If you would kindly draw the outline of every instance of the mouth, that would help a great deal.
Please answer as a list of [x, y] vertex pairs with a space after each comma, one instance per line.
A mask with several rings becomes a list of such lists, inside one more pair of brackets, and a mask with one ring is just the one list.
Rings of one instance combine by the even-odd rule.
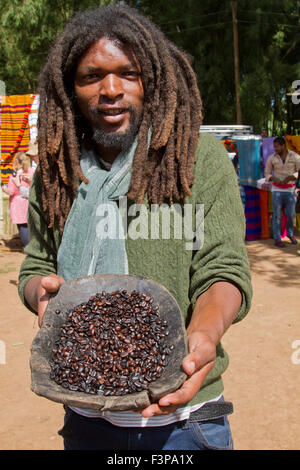
[[107, 116], [118, 116], [127, 112], [129, 110], [125, 108], [102, 108], [98, 110], [99, 114]]
[[98, 116], [106, 122], [110, 124], [117, 124], [124, 119], [124, 118], [128, 113], [130, 111], [126, 108], [116, 108], [108, 107], [106, 108], [99, 108], [97, 111]]

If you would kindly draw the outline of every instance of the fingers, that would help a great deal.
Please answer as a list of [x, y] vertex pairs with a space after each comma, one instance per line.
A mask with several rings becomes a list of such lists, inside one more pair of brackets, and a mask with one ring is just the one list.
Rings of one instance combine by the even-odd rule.
[[190, 401], [196, 394], [199, 390], [205, 378], [214, 365], [214, 362], [207, 364], [185, 381], [181, 388], [175, 392], [167, 395], [161, 398], [157, 404], [153, 404], [146, 408], [141, 413], [143, 417], [148, 418], [157, 415], [165, 415], [173, 412], [177, 409]]
[[214, 367], [214, 362], [210, 362], [204, 366], [198, 371], [193, 374], [190, 378], [185, 381], [181, 388], [174, 392], [163, 397], [159, 401], [159, 405], [164, 407], [167, 406], [174, 406], [179, 407], [189, 402], [196, 394], [199, 390], [205, 378], [210, 371]]
[[183, 384], [180, 389], [161, 398], [157, 404], [151, 405], [142, 411], [142, 416], [147, 417], [166, 414], [173, 412], [180, 407], [192, 400], [201, 387], [207, 375], [214, 366], [216, 358], [216, 347], [214, 343], [208, 335], [198, 332], [189, 334], [189, 349], [190, 353], [185, 357], [182, 363], [182, 367], [183, 369], [189, 377]]
[[39, 288], [38, 293], [38, 323], [40, 328], [42, 324], [42, 319], [52, 294], [58, 291], [61, 285], [65, 282], [63, 278], [56, 275], [52, 274], [48, 276], [42, 277]]
[[153, 404], [142, 410], [141, 415], [145, 418], [149, 418], [153, 416], [166, 415], [170, 413], [175, 412], [178, 407], [176, 406], [172, 406], [162, 407], [158, 404]]

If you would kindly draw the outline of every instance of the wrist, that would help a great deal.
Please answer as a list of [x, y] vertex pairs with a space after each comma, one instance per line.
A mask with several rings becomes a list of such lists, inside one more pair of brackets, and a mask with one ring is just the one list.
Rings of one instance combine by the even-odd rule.
[[225, 281], [218, 281], [213, 284], [202, 294], [198, 298], [189, 324], [187, 330], [187, 334], [199, 333], [207, 336], [217, 345], [226, 331], [232, 323], [236, 316], [242, 304], [242, 295], [239, 289], [232, 283]]
[[225, 331], [225, 328], [223, 324], [216, 324], [216, 323], [212, 326], [203, 322], [198, 322], [194, 321], [188, 326], [187, 330], [187, 334], [188, 338], [192, 337], [196, 337], [201, 341], [207, 341], [213, 343], [215, 347], [218, 345]]

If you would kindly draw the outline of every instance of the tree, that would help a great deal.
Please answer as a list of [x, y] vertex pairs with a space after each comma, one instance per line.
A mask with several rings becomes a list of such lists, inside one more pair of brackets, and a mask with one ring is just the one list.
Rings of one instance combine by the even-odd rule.
[[[293, 81], [300, 78], [300, 23], [299, 18], [300, 0], [254, 0], [250, 3], [246, 0], [238, 0], [237, 21], [239, 40], [240, 91], [243, 124], [254, 125], [255, 132], [268, 125], [273, 134], [284, 133], [286, 129], [286, 92], [290, 90]], [[163, 0], [140, 0], [129, 2], [140, 8], [157, 23], [169, 38], [192, 55], [205, 110], [204, 124], [231, 124], [236, 122], [236, 98], [234, 72], [233, 33], [230, 1], [206, 0], [199, 1], [195, 0], [174, 0], [170, 3]]]
[[1, 1], [0, 8], [0, 20], [1, 24], [0, 37], [1, 48], [0, 57], [0, 79], [6, 83], [6, 94], [16, 94], [35, 93], [39, 74], [52, 43], [61, 31], [69, 18], [79, 11], [99, 6], [111, 2], [107, 0], [54, 0], [50, 2], [46, 0], [11, 0], [7, 2]]
[[[300, 0], [241, 0], [237, 0], [237, 23], [239, 42], [240, 95], [243, 123], [254, 127], [255, 133], [268, 125], [273, 134], [283, 134], [291, 126], [288, 121], [286, 93], [292, 91], [292, 82], [300, 78]], [[150, 17], [165, 33], [174, 42], [189, 53], [193, 59], [193, 65], [198, 77], [198, 81], [204, 105], [204, 124], [232, 124], [236, 122], [236, 93], [235, 86], [231, 0], [126, 0], [130, 5], [135, 7]], [[54, 0], [50, 2], [46, 0], [12, 0], [6, 3], [2, 0], [0, 7], [0, 20], [1, 24], [0, 37], [1, 44], [0, 55], [0, 79], [6, 82], [7, 94], [35, 93], [39, 73], [52, 43], [63, 28], [66, 22], [75, 12], [107, 3], [112, 3], [112, 0]]]

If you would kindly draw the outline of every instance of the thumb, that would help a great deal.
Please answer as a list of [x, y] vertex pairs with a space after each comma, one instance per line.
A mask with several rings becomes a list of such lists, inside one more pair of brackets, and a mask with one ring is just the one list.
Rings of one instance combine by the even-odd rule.
[[52, 293], [56, 292], [60, 287], [65, 282], [63, 278], [57, 275], [53, 275], [46, 276], [41, 279], [41, 285], [47, 292]]
[[209, 363], [214, 363], [216, 356], [216, 347], [214, 343], [210, 337], [205, 334], [198, 332], [196, 332], [189, 335], [189, 354], [183, 359], [182, 366], [184, 370], [188, 375], [192, 375], [200, 369], [205, 365]]
[[38, 323], [41, 328], [42, 323], [42, 319], [50, 299], [52, 293], [54, 293], [58, 291], [61, 285], [65, 282], [63, 278], [59, 276], [55, 275], [50, 275], [42, 278], [40, 282], [39, 296], [38, 307], [38, 316], [39, 320]]

